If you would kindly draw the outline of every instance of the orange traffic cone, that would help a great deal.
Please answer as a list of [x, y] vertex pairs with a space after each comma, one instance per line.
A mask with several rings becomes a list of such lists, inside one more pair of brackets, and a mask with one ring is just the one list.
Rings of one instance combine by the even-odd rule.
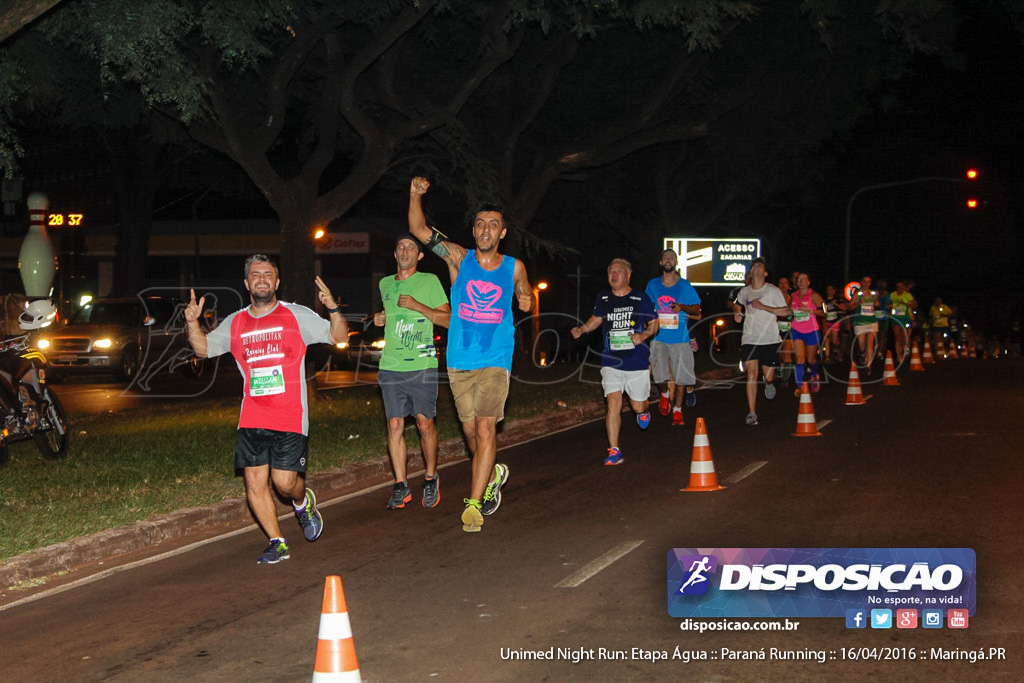
[[925, 371], [921, 360], [916, 342], [913, 342], [909, 370], [912, 371]]
[[326, 577], [325, 588], [313, 677], [313, 683], [356, 683], [361, 682], [347, 609], [340, 576]]
[[863, 397], [859, 380], [859, 375], [855, 364], [851, 363], [850, 373], [848, 383], [848, 388], [846, 398], [846, 405], [863, 405], [865, 402]]
[[802, 384], [798, 413], [796, 430], [793, 435], [801, 437], [816, 436], [821, 435], [816, 426], [816, 419], [814, 414], [811, 396], [808, 385], [806, 382]]
[[887, 351], [884, 367], [882, 384], [885, 386], [898, 386], [900, 384], [896, 375], [894, 363], [892, 357], [891, 351]]
[[696, 421], [691, 464], [689, 484], [686, 488], [679, 490], [684, 492], [701, 491], [716, 491], [726, 488], [719, 485], [714, 467], [711, 450], [703, 417], [698, 417]]
[[931, 346], [929, 340], [925, 339], [924, 345], [923, 358], [923, 363], [933, 364], [936, 362], [934, 357], [932, 353]]
[[944, 341], [938, 340], [936, 348], [936, 355], [944, 359], [947, 358]]
[[957, 352], [957, 348], [956, 343], [951, 341], [950, 346], [948, 357], [951, 358], [958, 359], [959, 357]]

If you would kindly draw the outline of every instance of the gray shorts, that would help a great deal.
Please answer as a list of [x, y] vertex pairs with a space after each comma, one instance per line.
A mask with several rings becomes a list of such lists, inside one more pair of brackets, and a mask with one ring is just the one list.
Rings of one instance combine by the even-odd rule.
[[436, 403], [438, 391], [438, 368], [427, 368], [422, 370], [412, 371], [400, 371], [378, 370], [378, 382], [383, 396], [386, 418], [391, 419], [419, 415], [432, 419], [436, 416]]
[[654, 382], [660, 384], [672, 380], [679, 386], [692, 386], [696, 384], [696, 378], [694, 372], [694, 357], [693, 350], [689, 342], [669, 344], [655, 340], [650, 344], [651, 354], [651, 366]]

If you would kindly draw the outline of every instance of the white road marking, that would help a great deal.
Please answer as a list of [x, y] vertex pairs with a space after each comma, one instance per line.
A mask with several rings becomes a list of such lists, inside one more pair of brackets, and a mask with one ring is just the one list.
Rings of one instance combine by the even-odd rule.
[[643, 544], [644, 540], [636, 540], [622, 543], [595, 560], [587, 564], [555, 585], [556, 588], [573, 588], [577, 587], [633, 550]]
[[769, 462], [767, 461], [755, 461], [729, 477], [723, 480], [723, 484], [734, 484], [749, 476]]

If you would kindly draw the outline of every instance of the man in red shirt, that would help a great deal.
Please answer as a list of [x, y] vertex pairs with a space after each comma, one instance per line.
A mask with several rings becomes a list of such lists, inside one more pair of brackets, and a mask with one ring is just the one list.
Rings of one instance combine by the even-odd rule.
[[331, 317], [329, 322], [304, 306], [278, 301], [276, 294], [280, 281], [277, 267], [268, 257], [258, 254], [247, 258], [244, 285], [250, 294], [251, 306], [229, 315], [210, 333], [204, 333], [198, 322], [205, 302], [205, 296], [196, 302], [194, 289], [184, 314], [190, 343], [198, 357], [211, 357], [231, 352], [244, 379], [243, 396], [235, 454], [235, 467], [243, 470], [247, 500], [258, 523], [269, 538], [269, 545], [258, 558], [258, 563], [274, 564], [290, 557], [288, 544], [280, 529], [271, 484], [281, 496], [291, 500], [306, 541], [316, 541], [322, 530], [322, 519], [316, 508], [315, 494], [305, 486], [308, 445], [308, 408], [305, 377], [305, 356], [308, 345], [315, 343], [336, 343], [348, 339], [348, 327], [332, 294], [320, 277], [315, 279], [320, 299]]

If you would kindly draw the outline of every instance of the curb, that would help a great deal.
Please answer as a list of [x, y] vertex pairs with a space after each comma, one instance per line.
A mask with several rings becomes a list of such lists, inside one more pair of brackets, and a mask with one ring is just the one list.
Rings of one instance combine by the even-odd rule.
[[[124, 526], [55, 544], [10, 558], [0, 565], [0, 590], [12, 589], [25, 582], [38, 581], [57, 574], [71, 572], [88, 564], [105, 562], [188, 535], [210, 536], [254, 524], [245, 497], [240, 497], [205, 506], [187, 508]], [[309, 479], [321, 502], [391, 481], [393, 476], [389, 459], [386, 455], [376, 459], [326, 471], [311, 473]], [[499, 427], [498, 448], [519, 443], [605, 415], [605, 402], [595, 401], [530, 418], [502, 423]], [[467, 458], [463, 438], [453, 438], [439, 444], [438, 465]], [[409, 448], [409, 462], [420, 462], [420, 450]], [[422, 465], [410, 469], [410, 476], [422, 472]], [[279, 515], [288, 511], [284, 506], [279, 506]]]

